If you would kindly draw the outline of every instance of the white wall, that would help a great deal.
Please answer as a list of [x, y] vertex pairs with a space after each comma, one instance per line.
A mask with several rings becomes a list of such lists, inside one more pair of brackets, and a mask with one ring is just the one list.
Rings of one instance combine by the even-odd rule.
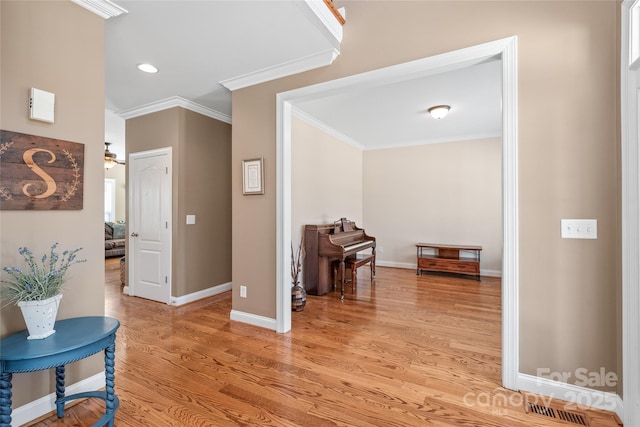
[[416, 260], [416, 242], [431, 243], [473, 245], [482, 245], [481, 268], [483, 274], [500, 275], [502, 256], [501, 139], [477, 140], [368, 151], [364, 151], [364, 220], [369, 234], [377, 237], [377, 259], [380, 265], [389, 265], [414, 268]]
[[362, 153], [359, 149], [340, 141], [314, 126], [294, 117], [292, 121], [292, 239], [296, 248], [303, 233], [305, 224], [329, 224], [342, 217], [355, 221], [358, 226], [363, 225], [363, 214]]

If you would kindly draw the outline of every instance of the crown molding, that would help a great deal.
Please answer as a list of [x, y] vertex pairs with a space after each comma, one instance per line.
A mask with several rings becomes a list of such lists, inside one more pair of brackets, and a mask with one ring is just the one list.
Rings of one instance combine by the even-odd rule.
[[334, 48], [294, 60], [236, 77], [218, 82], [231, 91], [247, 87], [295, 74], [329, 65], [336, 59], [340, 52]]
[[125, 13], [128, 13], [128, 11], [121, 7], [115, 4], [108, 0], [70, 0], [74, 3], [100, 16], [105, 19], [113, 18]]
[[[314, 0], [305, 0], [299, 3], [310, 22], [323, 36], [330, 47], [320, 52], [243, 75], [218, 82], [231, 91], [262, 83], [329, 65], [340, 55], [340, 47], [343, 35], [342, 26], [336, 17], [326, 4], [322, 1]], [[344, 9], [341, 9], [340, 14], [344, 16]]]
[[390, 143], [366, 147], [365, 151], [388, 149], [407, 147], [447, 143], [489, 139], [495, 138], [499, 138], [503, 135], [501, 130], [497, 130], [493, 132], [464, 134], [442, 138], [423, 139], [410, 141], [405, 141], [397, 143], [390, 142]]
[[351, 138], [344, 134], [336, 130], [332, 127], [294, 106], [292, 106], [292, 115], [297, 118], [305, 122], [310, 125], [315, 127], [321, 130], [339, 140], [360, 150], [360, 151], [364, 151], [365, 149], [364, 145]]
[[232, 118], [228, 115], [203, 106], [178, 96], [173, 97], [130, 109], [114, 113], [124, 119], [128, 119], [161, 111], [175, 107], [181, 107], [208, 117], [230, 124], [232, 123]]
[[292, 115], [297, 118], [321, 130], [337, 139], [362, 151], [370, 151], [386, 149], [394, 149], [398, 148], [437, 144], [475, 140], [481, 140], [501, 137], [503, 131], [499, 130], [492, 132], [460, 135], [452, 137], [427, 139], [398, 142], [392, 142], [380, 145], [367, 146], [350, 137], [294, 106], [292, 106]]
[[[337, 48], [339, 48], [343, 35], [342, 24], [334, 14], [329, 5], [323, 1], [313, 0], [305, 0], [304, 4], [308, 7], [304, 10], [307, 12], [310, 19], [323, 34], [325, 38]], [[337, 13], [342, 16], [343, 20], [345, 15], [344, 8], [343, 8]]]

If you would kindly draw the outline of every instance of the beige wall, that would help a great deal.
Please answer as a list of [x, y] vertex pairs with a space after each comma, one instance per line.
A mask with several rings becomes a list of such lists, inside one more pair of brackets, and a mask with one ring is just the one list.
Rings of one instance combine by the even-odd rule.
[[415, 242], [482, 245], [481, 268], [484, 274], [500, 275], [502, 268], [502, 234], [501, 139], [478, 140], [368, 151], [364, 151], [364, 218], [368, 233], [377, 237], [377, 259], [383, 264], [415, 268], [416, 258]]
[[[104, 134], [104, 20], [71, 2], [1, 1], [0, 5], [1, 17], [1, 44], [2, 58], [0, 78], [1, 129], [71, 141], [85, 144], [84, 158], [83, 209], [71, 211], [0, 211], [0, 257], [2, 266], [19, 265], [18, 247], [26, 246], [38, 254], [46, 253], [54, 242], [58, 242], [61, 248], [83, 247], [80, 255], [88, 261], [72, 267], [57, 319], [104, 314], [104, 263], [103, 206], [104, 170], [103, 166]], [[55, 391], [55, 381], [50, 372], [42, 371], [37, 373], [13, 375], [13, 408], [21, 406]], [[28, 91], [32, 87], [56, 93], [55, 124], [28, 120]], [[97, 355], [69, 366], [67, 370], [67, 384], [73, 384], [104, 371], [103, 356]], [[8, 306], [0, 310], [0, 336], [26, 328], [18, 307]]]
[[[520, 371], [535, 375], [539, 367], [561, 372], [581, 368], [618, 372], [618, 307], [615, 296], [620, 287], [618, 188], [618, 136], [619, 3], [614, 1], [424, 2], [336, 2], [336, 6], [346, 6], [348, 17], [340, 56], [331, 66], [233, 92], [233, 173], [233, 309], [275, 318], [276, 272], [275, 236], [276, 232], [276, 132], [275, 95], [280, 92], [515, 35], [518, 39], [519, 140], [520, 346]], [[265, 157], [266, 194], [258, 198], [242, 197], [239, 164], [243, 158]], [[560, 218], [597, 218], [599, 239], [590, 241], [560, 239]], [[245, 300], [237, 298], [237, 286], [247, 283], [255, 287]]]
[[335, 138], [314, 126], [294, 117], [292, 123], [292, 214], [292, 242], [299, 242], [306, 224], [329, 224], [343, 217], [353, 220], [358, 226], [362, 226], [363, 216], [362, 151]]
[[[172, 177], [172, 210], [171, 214], [173, 219], [172, 236], [173, 251], [175, 252], [178, 239], [177, 230], [178, 194], [178, 180], [180, 173], [180, 163], [176, 160], [179, 153], [180, 108], [173, 108], [146, 115], [128, 119], [125, 124], [126, 158], [129, 159], [129, 155], [133, 153], [161, 148], [172, 147], [173, 170]], [[176, 296], [177, 270], [174, 257], [172, 267], [172, 286], [171, 295]], [[127, 167], [127, 181], [130, 182], [129, 173], [131, 169]], [[127, 204], [127, 222], [129, 218], [129, 208]]]
[[126, 166], [124, 165], [118, 164], [109, 169], [105, 169], [105, 179], [115, 179], [116, 189], [115, 214], [115, 221], [124, 221], [126, 217]]
[[[127, 158], [130, 153], [166, 147], [173, 147], [172, 199], [173, 235], [172, 296], [182, 296], [231, 281], [231, 224], [231, 159], [231, 125], [201, 115], [182, 108], [178, 107], [126, 120]], [[186, 214], [196, 215], [196, 225], [186, 225]]]
[[[177, 247], [178, 251], [174, 252], [179, 270], [184, 273], [184, 279], [178, 280], [177, 295], [183, 295], [224, 283], [231, 282], [231, 125], [187, 110], [183, 110], [184, 130], [180, 155], [181, 169], [178, 214], [178, 235], [182, 236]], [[196, 225], [186, 225], [186, 214], [196, 215]]]

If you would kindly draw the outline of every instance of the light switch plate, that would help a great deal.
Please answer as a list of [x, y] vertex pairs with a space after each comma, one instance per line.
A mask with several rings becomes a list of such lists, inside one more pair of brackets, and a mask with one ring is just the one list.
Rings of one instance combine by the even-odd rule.
[[196, 223], [196, 219], [195, 215], [186, 215], [186, 223], [187, 225], [191, 225]]
[[597, 219], [561, 219], [561, 238], [578, 239], [597, 239]]

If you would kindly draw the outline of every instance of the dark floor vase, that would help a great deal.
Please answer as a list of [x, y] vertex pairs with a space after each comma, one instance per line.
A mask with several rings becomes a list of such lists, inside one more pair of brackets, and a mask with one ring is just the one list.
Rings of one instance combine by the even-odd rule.
[[307, 297], [305, 289], [301, 285], [297, 285], [292, 288], [291, 292], [292, 296], [292, 301], [291, 303], [292, 311], [303, 311], [306, 304]]

